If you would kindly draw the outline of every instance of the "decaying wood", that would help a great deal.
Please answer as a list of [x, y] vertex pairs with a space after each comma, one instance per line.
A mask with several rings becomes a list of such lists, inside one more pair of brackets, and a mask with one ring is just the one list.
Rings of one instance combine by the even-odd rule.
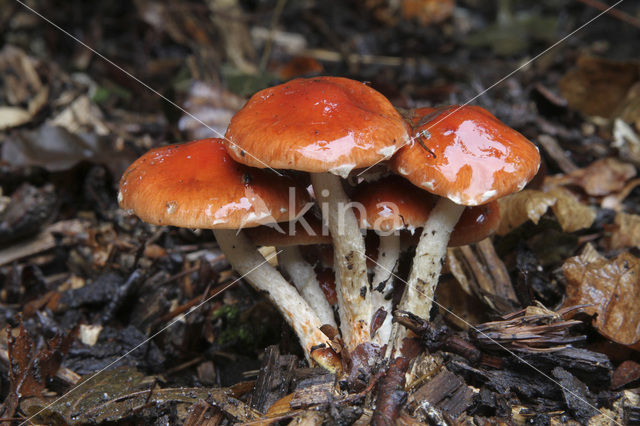
[[335, 389], [335, 382], [333, 378], [329, 376], [322, 376], [325, 381], [317, 383], [301, 386], [294, 392], [293, 397], [290, 403], [292, 408], [305, 408], [329, 403], [334, 400], [337, 396]]
[[470, 294], [474, 294], [489, 305], [494, 311], [502, 313], [511, 312], [519, 306], [518, 300], [507, 270], [501, 259], [497, 256], [491, 239], [487, 238], [476, 244], [448, 249], [447, 258], [449, 266], [451, 272], [465, 290]]
[[291, 373], [297, 362], [297, 357], [293, 355], [280, 355], [279, 349], [276, 345], [267, 347], [262, 365], [248, 404], [253, 408], [261, 412], [265, 413], [273, 403], [281, 398], [288, 393], [289, 387], [293, 377]]
[[438, 374], [422, 386], [409, 396], [409, 405], [414, 407], [415, 413], [427, 416], [431, 407], [435, 407], [443, 412], [447, 418], [455, 421], [472, 403], [474, 392], [471, 388], [467, 386], [463, 380], [455, 374], [445, 369]]

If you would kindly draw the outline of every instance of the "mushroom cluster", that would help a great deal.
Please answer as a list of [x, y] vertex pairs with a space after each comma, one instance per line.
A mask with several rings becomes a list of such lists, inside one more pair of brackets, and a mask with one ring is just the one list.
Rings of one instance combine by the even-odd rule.
[[[154, 149], [135, 161], [121, 178], [119, 204], [150, 224], [211, 229], [232, 267], [273, 302], [296, 333], [309, 360], [335, 372], [371, 368], [381, 357], [383, 348], [398, 348], [407, 333], [392, 324], [392, 310], [402, 309], [427, 319], [447, 244], [462, 245], [481, 240], [494, 231], [500, 218], [496, 199], [523, 188], [538, 170], [539, 155], [535, 146], [480, 107], [452, 107], [416, 110], [407, 122], [383, 95], [363, 83], [339, 77], [321, 77], [297, 80], [257, 92], [231, 120], [224, 140], [209, 139]], [[331, 245], [332, 259], [328, 262], [335, 272], [335, 297], [326, 297], [331, 290], [302, 246]], [[415, 246], [413, 266], [399, 304], [394, 308], [395, 270], [402, 251]], [[255, 245], [277, 246], [279, 270], [267, 263]], [[359, 171], [380, 164], [385, 168], [372, 179], [353, 178]], [[368, 231], [377, 241], [377, 258], [367, 256], [365, 237]], [[419, 240], [413, 235], [421, 228]]]

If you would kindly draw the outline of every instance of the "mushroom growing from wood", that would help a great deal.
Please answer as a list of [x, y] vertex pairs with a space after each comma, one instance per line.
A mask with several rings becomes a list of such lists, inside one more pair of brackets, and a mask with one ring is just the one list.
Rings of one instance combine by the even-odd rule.
[[[220, 139], [206, 139], [178, 145], [171, 145], [151, 150], [134, 162], [121, 178], [118, 200], [122, 208], [135, 214], [141, 219], [152, 224], [194, 228], [212, 229], [217, 241], [232, 267], [259, 291], [267, 295], [278, 308], [298, 336], [307, 356], [330, 370], [340, 370], [340, 361], [328, 345], [328, 339], [320, 330], [322, 323], [313, 310], [294, 288], [268, 263], [241, 229], [274, 222], [294, 219], [308, 200], [307, 192], [289, 179], [233, 162]], [[296, 187], [295, 199], [291, 200], [289, 190]]]
[[[475, 106], [451, 106], [434, 110], [430, 108], [416, 111], [413, 121], [416, 140], [411, 144], [399, 150], [390, 163], [392, 169], [415, 185], [441, 197], [430, 214], [418, 243], [407, 286], [397, 309], [408, 311], [423, 318], [428, 318], [450, 235], [465, 207], [485, 204], [522, 189], [535, 176], [540, 164], [540, 156], [536, 147], [518, 132], [502, 123], [486, 110]], [[397, 338], [393, 345], [398, 346], [401, 339]]]
[[[364, 241], [355, 217], [349, 205], [350, 201], [344, 190], [342, 181], [353, 169], [367, 167], [389, 158], [400, 148], [408, 143], [407, 124], [382, 94], [359, 82], [339, 77], [318, 77], [309, 79], [298, 79], [257, 92], [232, 119], [226, 134], [231, 143], [227, 145], [230, 154], [237, 161], [252, 166], [305, 171], [310, 173], [315, 194], [323, 212], [323, 218], [328, 224], [334, 245], [334, 261], [342, 335], [346, 348], [352, 352], [359, 344], [370, 343], [370, 327], [371, 311], [370, 288], [367, 278]], [[258, 163], [254, 158], [258, 158], [265, 163]]]

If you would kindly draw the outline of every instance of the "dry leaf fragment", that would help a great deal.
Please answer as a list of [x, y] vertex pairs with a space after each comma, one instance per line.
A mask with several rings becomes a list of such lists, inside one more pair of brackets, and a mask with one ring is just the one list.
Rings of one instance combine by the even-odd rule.
[[616, 216], [612, 225], [607, 226], [607, 230], [611, 232], [608, 242], [611, 249], [618, 249], [630, 247], [640, 247], [640, 215], [630, 214], [619, 212]]
[[627, 123], [634, 125], [638, 128], [640, 128], [640, 82], [636, 82], [629, 90], [625, 99], [620, 104], [615, 114], [615, 116]]
[[210, 83], [196, 81], [191, 84], [188, 90], [187, 98], [185, 102], [185, 108], [189, 113], [182, 116], [178, 122], [178, 126], [181, 131], [186, 133], [189, 139], [200, 139], [213, 136], [211, 128], [218, 134], [224, 134], [231, 118], [243, 105], [245, 100], [221, 87]]
[[615, 119], [613, 127], [613, 139], [612, 146], [619, 149], [619, 157], [627, 159], [637, 165], [640, 165], [640, 136], [634, 131], [632, 127], [620, 119]]
[[617, 109], [626, 96], [631, 87], [640, 79], [640, 73], [638, 63], [634, 62], [621, 62], [601, 58], [585, 56], [580, 58], [577, 63], [577, 67], [571, 70], [560, 80], [559, 85], [562, 94], [572, 108], [590, 116], [598, 116], [608, 118], [613, 118]]
[[584, 309], [589, 315], [597, 314], [593, 322], [594, 327], [605, 337], [623, 345], [636, 346], [640, 343], [640, 312], [637, 308], [640, 304], [640, 259], [626, 252], [619, 255], [613, 259], [607, 259], [596, 253], [592, 246], [588, 245], [581, 255], [570, 258], [565, 262], [562, 269], [567, 282], [567, 296], [563, 306], [569, 306], [583, 304], [592, 304]]
[[20, 323], [17, 336], [12, 335], [11, 329], [7, 329], [7, 349], [10, 366], [9, 371], [10, 387], [6, 402], [6, 410], [3, 414], [8, 417], [13, 417], [21, 398], [41, 395], [47, 380], [54, 376], [59, 368], [62, 361], [63, 355], [67, 353], [75, 337], [75, 329], [66, 336], [56, 335], [42, 348], [36, 352], [33, 341], [25, 329], [21, 321]]
[[581, 203], [571, 192], [566, 189], [561, 187], [550, 189], [547, 194], [556, 197], [556, 203], [551, 206], [552, 210], [562, 229], [566, 232], [574, 232], [581, 229], [586, 229], [591, 227], [596, 216], [596, 212], [588, 206]]
[[624, 209], [623, 202], [629, 195], [640, 183], [640, 178], [636, 178], [628, 182], [623, 189], [623, 190], [615, 194], [611, 194], [605, 197], [601, 201], [601, 207], [613, 210], [619, 212]]
[[601, 160], [596, 161], [585, 168], [576, 170], [566, 175], [547, 177], [545, 180], [545, 186], [570, 185], [575, 185], [581, 187], [588, 195], [595, 196], [604, 196], [612, 193], [621, 191], [629, 179], [633, 178], [636, 174], [636, 169], [632, 164], [626, 163], [614, 158], [606, 158]]
[[549, 207], [555, 204], [557, 200], [555, 196], [536, 190], [524, 190], [503, 198], [499, 200], [501, 215], [501, 219], [500, 224], [496, 232], [499, 235], [503, 235], [520, 225], [528, 220], [532, 220], [536, 225], [540, 218], [545, 214]]

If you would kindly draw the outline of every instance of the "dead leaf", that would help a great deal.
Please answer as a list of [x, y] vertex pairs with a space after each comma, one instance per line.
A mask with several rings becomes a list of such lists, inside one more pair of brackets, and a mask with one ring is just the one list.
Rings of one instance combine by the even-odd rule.
[[566, 232], [574, 232], [581, 229], [586, 229], [591, 227], [596, 216], [595, 210], [586, 205], [582, 204], [571, 192], [566, 189], [561, 187], [557, 187], [548, 191], [547, 194], [556, 197], [556, 203], [551, 206], [552, 210], [562, 229]]
[[54, 376], [61, 364], [63, 355], [66, 354], [75, 337], [75, 330], [65, 336], [57, 335], [50, 340], [43, 348], [36, 352], [31, 338], [20, 321], [18, 335], [14, 337], [10, 328], [7, 329], [7, 349], [10, 366], [9, 371], [10, 388], [6, 403], [7, 410], [2, 414], [6, 417], [12, 417], [15, 413], [21, 398], [41, 395], [47, 380]]
[[596, 161], [585, 168], [576, 170], [568, 174], [548, 177], [545, 180], [545, 187], [551, 187], [559, 185], [575, 185], [581, 187], [588, 195], [595, 196], [605, 196], [609, 194], [621, 191], [624, 187], [629, 179], [633, 178], [636, 174], [636, 168], [631, 164], [623, 162], [615, 158], [606, 158], [601, 160]]
[[216, 137], [224, 134], [231, 118], [244, 104], [245, 100], [221, 87], [210, 83], [195, 81], [190, 85], [184, 107], [190, 113], [181, 117], [178, 123], [178, 127], [181, 131], [186, 133], [188, 139], [201, 139], [209, 137]]
[[98, 106], [92, 103], [87, 95], [81, 95], [49, 122], [50, 125], [62, 127], [66, 128], [69, 132], [73, 133], [86, 132], [93, 133], [104, 136], [109, 134], [110, 132], [103, 120], [103, 115]]
[[613, 224], [607, 226], [606, 228], [611, 234], [608, 240], [609, 247], [612, 249], [618, 249], [632, 247], [640, 247], [640, 215], [630, 214], [620, 212], [617, 213]]
[[630, 161], [637, 165], [640, 165], [640, 136], [634, 131], [632, 127], [620, 119], [615, 119], [613, 127], [613, 141], [612, 146], [618, 149], [621, 157]]
[[35, 67], [36, 61], [30, 58], [23, 50], [7, 44], [0, 52], [0, 104], [4, 104], [0, 109], [0, 130], [16, 127], [30, 122], [37, 113], [46, 105], [49, 94], [49, 87], [42, 84]]
[[623, 202], [626, 198], [640, 183], [640, 178], [636, 178], [628, 182], [623, 189], [619, 192], [615, 194], [611, 194], [605, 197], [601, 201], [601, 207], [617, 211], [623, 210]]
[[546, 212], [548, 208], [556, 203], [557, 199], [553, 196], [538, 190], [525, 190], [503, 198], [499, 200], [501, 214], [501, 218], [499, 226], [496, 232], [499, 235], [504, 235], [510, 231], [528, 220], [532, 220], [536, 224]]
[[126, 168], [135, 158], [135, 154], [129, 150], [125, 149], [120, 150], [115, 147], [111, 138], [93, 133], [72, 133], [64, 127], [53, 126], [45, 124], [36, 130], [19, 132], [8, 137], [2, 145], [2, 159], [16, 167], [39, 166], [53, 172], [66, 170], [84, 160], [105, 164], [115, 176], [120, 176]]
[[638, 345], [640, 341], [640, 312], [637, 308], [640, 304], [640, 259], [627, 252], [622, 253], [613, 259], [607, 259], [596, 252], [591, 245], [587, 245], [582, 254], [568, 259], [562, 267], [563, 273], [567, 281], [567, 297], [564, 302], [563, 306], [591, 304], [583, 310], [592, 315], [597, 314], [593, 321], [594, 327], [605, 337], [618, 343], [629, 346]]
[[629, 90], [625, 98], [618, 107], [614, 115], [625, 122], [635, 126], [636, 128], [640, 129], [640, 82], [636, 82]]
[[48, 423], [56, 419], [63, 419], [68, 425], [94, 423], [113, 422], [127, 418], [148, 404], [157, 405], [169, 403], [180, 403], [192, 405], [203, 399], [214, 405], [237, 421], [244, 422], [256, 420], [260, 414], [241, 401], [234, 398], [228, 389], [218, 388], [178, 388], [156, 389], [153, 384], [155, 380], [151, 377], [147, 377], [130, 367], [121, 367], [103, 372], [95, 377], [91, 375], [89, 381], [81, 382], [79, 386], [83, 386], [82, 391], [75, 392], [49, 406], [45, 399], [35, 399], [27, 404], [21, 404], [21, 408], [31, 416], [42, 410], [37, 417], [40, 421]]
[[27, 108], [13, 107], [10, 106], [0, 107], [0, 130], [4, 130], [10, 128], [19, 126], [28, 123], [45, 105], [48, 98], [49, 90], [47, 86], [43, 86], [29, 102]]
[[614, 118], [617, 110], [633, 85], [640, 80], [640, 73], [638, 63], [634, 62], [620, 62], [607, 59], [588, 56], [584, 56], [578, 59], [577, 67], [572, 69], [563, 76], [559, 83], [560, 90], [570, 107], [584, 114], [591, 116], [598, 116], [606, 118]]

